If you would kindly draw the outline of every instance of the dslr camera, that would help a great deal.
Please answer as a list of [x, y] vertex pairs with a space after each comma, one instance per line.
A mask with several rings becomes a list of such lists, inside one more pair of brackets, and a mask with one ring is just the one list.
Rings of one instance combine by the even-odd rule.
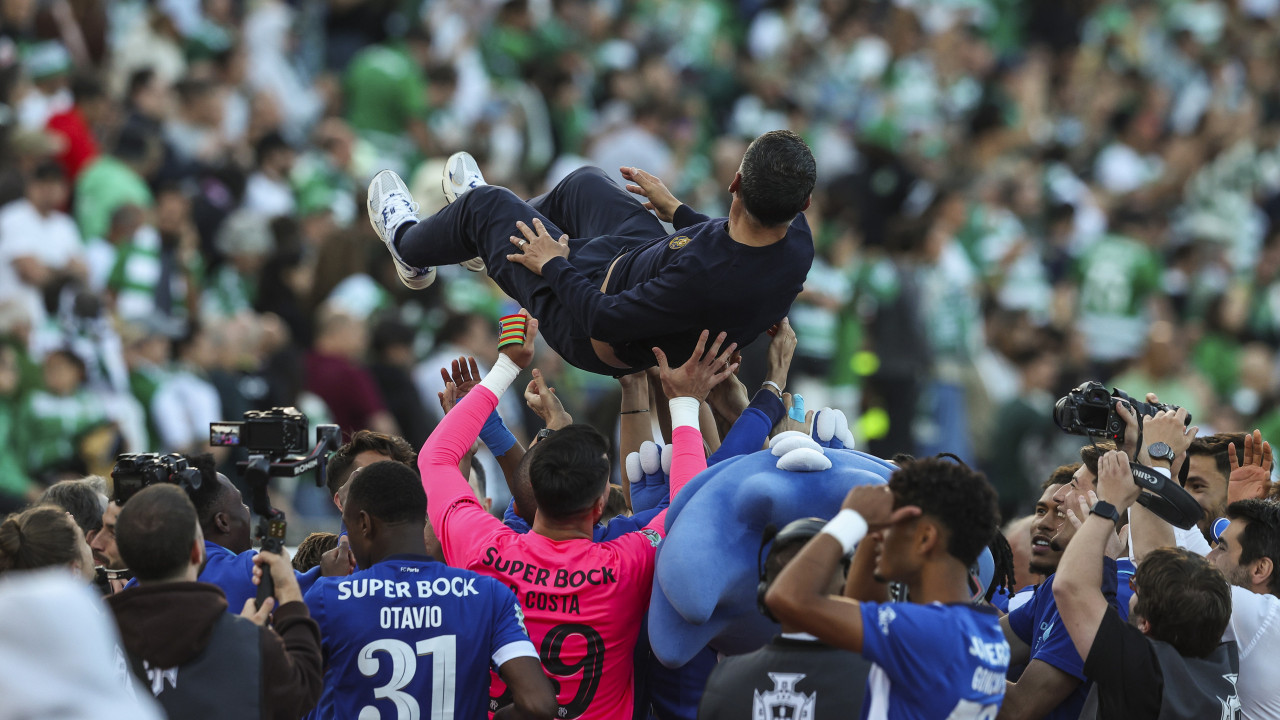
[[[1075, 435], [1106, 438], [1115, 441], [1118, 445], [1123, 444], [1126, 426], [1125, 421], [1117, 412], [1118, 405], [1124, 403], [1141, 424], [1143, 417], [1152, 417], [1159, 411], [1176, 411], [1180, 407], [1163, 403], [1147, 403], [1134, 399], [1116, 387], [1109, 393], [1101, 383], [1090, 380], [1073, 389], [1055, 403], [1054, 422], [1066, 433]], [[1188, 427], [1192, 418], [1189, 413], [1184, 420]]]
[[241, 422], [227, 421], [210, 424], [210, 446], [243, 446], [253, 455], [265, 455], [273, 459], [278, 459], [293, 455], [304, 455], [310, 449], [308, 441], [308, 417], [294, 407], [277, 407], [263, 411], [246, 411]]
[[187, 493], [197, 489], [201, 486], [201, 476], [199, 470], [191, 467], [185, 458], [177, 454], [134, 453], [119, 455], [111, 472], [113, 483], [113, 501], [118, 505], [123, 505], [137, 492], [151, 485], [159, 483], [170, 483], [180, 485]]
[[[316, 469], [316, 484], [323, 487], [328, 454], [338, 449], [342, 437], [338, 425], [317, 425], [314, 444], [309, 441], [309, 422], [307, 416], [294, 407], [276, 407], [265, 411], [246, 411], [241, 421], [224, 421], [210, 424], [210, 446], [243, 447], [248, 451], [248, 460], [237, 462], [237, 467], [251, 489], [251, 508], [260, 518], [255, 534], [261, 542], [261, 551], [280, 554], [283, 549], [287, 525], [284, 512], [271, 506], [267, 490], [270, 477], [295, 477]], [[259, 607], [275, 590], [269, 574], [264, 574], [258, 588], [257, 603]]]

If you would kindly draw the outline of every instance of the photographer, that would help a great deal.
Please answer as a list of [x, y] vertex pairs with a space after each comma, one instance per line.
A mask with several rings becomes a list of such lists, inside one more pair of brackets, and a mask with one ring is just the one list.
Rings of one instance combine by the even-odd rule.
[[[254, 562], [268, 567], [275, 584], [275, 598], [268, 598], [255, 613], [251, 599], [242, 603], [242, 616], [228, 614], [227, 599], [219, 589], [197, 581], [208, 543], [204, 541], [194, 505], [180, 487], [160, 483], [137, 492], [121, 510], [117, 527], [119, 548], [139, 583], [107, 599], [120, 629], [129, 669], [144, 685], [149, 686], [170, 717], [197, 720], [204, 718], [277, 718], [294, 720], [312, 709], [323, 691], [319, 628], [311, 618], [286, 557], [264, 552]], [[274, 608], [274, 630], [261, 626]]]
[[129, 577], [126, 567], [119, 554], [115, 535], [116, 523], [121, 508], [115, 501], [110, 501], [103, 512], [100, 529], [87, 538], [96, 567], [102, 568], [106, 582], [105, 586], [100, 586], [100, 590], [107, 595], [123, 589]]
[[195, 508], [202, 532], [206, 564], [200, 569], [198, 581], [219, 586], [224, 593], [230, 610], [235, 611], [244, 605], [245, 601], [256, 597], [257, 589], [252, 581], [255, 551], [252, 547], [250, 510], [244, 502], [240, 490], [224, 475], [217, 472], [212, 454], [187, 457], [190, 466], [200, 470], [201, 480], [199, 488], [187, 492]]
[[1208, 717], [1237, 718], [1240, 705], [1233, 682], [1240, 668], [1234, 643], [1220, 643], [1231, 613], [1231, 594], [1221, 573], [1204, 559], [1185, 549], [1165, 548], [1148, 553], [1134, 575], [1135, 603], [1127, 625], [1098, 589], [1103, 581], [1103, 553], [1123, 512], [1127, 511], [1143, 492], [1134, 482], [1127, 453], [1109, 451], [1099, 462], [1098, 492], [1078, 501], [1080, 509], [1089, 513], [1062, 558], [1053, 591], [1062, 619], [1080, 656], [1085, 658], [1085, 672], [1098, 683], [1099, 719], [1126, 718], [1198, 719]]

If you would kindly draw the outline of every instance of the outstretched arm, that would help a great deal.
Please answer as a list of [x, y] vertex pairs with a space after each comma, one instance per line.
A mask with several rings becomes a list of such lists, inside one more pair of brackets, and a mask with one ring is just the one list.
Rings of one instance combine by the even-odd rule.
[[643, 206], [647, 209], [653, 211], [659, 220], [668, 223], [673, 223], [676, 212], [683, 204], [670, 192], [661, 179], [639, 168], [625, 166], [620, 168], [620, 173], [628, 183], [624, 189], [645, 199]]
[[[526, 450], [505, 425], [496, 407], [486, 419], [479, 432], [479, 438], [496, 458], [506, 483], [524, 517], [524, 496], [520, 493], [517, 472]], [[451, 369], [441, 368], [444, 390], [438, 393], [443, 414], [447, 415], [457, 402], [480, 382], [481, 377], [475, 357], [460, 357], [452, 362]], [[470, 465], [460, 468], [465, 478]], [[532, 521], [532, 509], [528, 514], [528, 522]]]
[[787, 412], [781, 397], [787, 384], [789, 369], [798, 339], [786, 318], [778, 324], [768, 351], [768, 370], [765, 382], [725, 436], [720, 448], [709, 459], [708, 464], [713, 465], [731, 457], [756, 451], [762, 448], [773, 428], [784, 419]]
[[[1060, 562], [1053, 586], [1054, 597], [1065, 626], [1080, 657], [1087, 659], [1108, 606], [1102, 587], [1105, 549], [1109, 540], [1115, 533], [1114, 523], [1091, 512], [1068, 546]], [[1136, 500], [1141, 490], [1134, 484], [1127, 454], [1113, 451], [1106, 454], [1099, 461], [1098, 497], [1113, 504], [1119, 513], [1124, 513]]]
[[[444, 549], [447, 561], [454, 563], [458, 557], [466, 554], [465, 546], [477, 538], [476, 523], [493, 524], [497, 527], [505, 527], [480, 507], [467, 483], [458, 470], [458, 465], [478, 436], [486, 420], [496, 407], [500, 396], [532, 358], [538, 322], [532, 318], [528, 322], [528, 335], [524, 344], [505, 347], [490, 373], [447, 414], [428, 439], [419, 455], [418, 466], [428, 501], [428, 515]], [[452, 510], [472, 507], [466, 522], [453, 527], [449, 521]]]
[[908, 506], [893, 510], [894, 496], [886, 485], [854, 487], [848, 494], [839, 513], [786, 566], [770, 586], [765, 601], [770, 610], [780, 621], [817, 637], [824, 643], [857, 652], [862, 652], [864, 631], [860, 602], [844, 596], [827, 595], [825, 591], [842, 557], [871, 531], [876, 531], [920, 515], [920, 507]]
[[[622, 391], [619, 428], [620, 438], [620, 457], [625, 459], [638, 452], [645, 441], [652, 441], [653, 434], [648, 389], [648, 381], [644, 371], [618, 378]], [[631, 484], [640, 478], [631, 476], [624, 461], [621, 475], [624, 494], [627, 499], [628, 507], [635, 511], [631, 496]]]
[[[673, 452], [670, 481], [670, 497], [674, 499], [682, 488], [689, 480], [707, 467], [699, 425], [699, 411], [701, 403], [712, 387], [725, 379], [737, 369], [737, 363], [730, 364], [729, 360], [738, 346], [733, 342], [721, 354], [720, 349], [727, 335], [721, 332], [710, 348], [705, 350], [709, 332], [704, 329], [693, 353], [685, 364], [675, 369], [669, 367], [665, 353], [659, 348], [652, 348], [658, 360], [664, 392], [669, 398], [673, 427]], [[646, 527], [665, 535], [665, 509]]]
[[[532, 371], [533, 378], [524, 391], [524, 396], [527, 406], [544, 421], [545, 427], [550, 430], [558, 430], [573, 423], [573, 419], [564, 408], [555, 393], [555, 388], [547, 386], [545, 379], [538, 369]], [[506, 476], [509, 490], [512, 494], [516, 513], [528, 526], [532, 526], [538, 506], [528, 476], [520, 477], [517, 462]], [[522, 459], [525, 452], [522, 448], [520, 455]]]

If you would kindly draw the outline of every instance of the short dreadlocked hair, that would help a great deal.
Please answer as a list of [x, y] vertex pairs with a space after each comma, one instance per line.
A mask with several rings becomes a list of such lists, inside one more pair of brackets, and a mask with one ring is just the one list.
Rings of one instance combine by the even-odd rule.
[[1012, 549], [1007, 539], [1003, 533], [997, 532], [987, 547], [991, 550], [994, 563], [994, 573], [985, 595], [985, 601], [989, 604], [997, 591], [1003, 589], [1007, 596], [1012, 597], [1017, 584]]
[[897, 507], [913, 505], [947, 530], [947, 552], [966, 566], [972, 565], [998, 532], [1000, 523], [996, 493], [983, 474], [955, 462], [934, 458], [926, 458], [905, 463], [891, 476], [888, 483]]

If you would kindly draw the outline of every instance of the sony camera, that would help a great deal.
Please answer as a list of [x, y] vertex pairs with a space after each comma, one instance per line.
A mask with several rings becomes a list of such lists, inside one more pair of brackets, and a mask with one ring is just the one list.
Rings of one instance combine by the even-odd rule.
[[190, 492], [199, 488], [201, 484], [201, 475], [199, 470], [191, 467], [185, 458], [177, 454], [138, 453], [119, 455], [111, 472], [113, 483], [113, 500], [118, 505], [123, 505], [135, 494], [144, 488], [157, 483], [170, 483], [180, 485], [185, 491]]
[[241, 422], [219, 422], [210, 424], [210, 446], [243, 446], [252, 454], [262, 454], [276, 459], [294, 455], [305, 455], [310, 449], [308, 435], [309, 425], [307, 416], [297, 409], [276, 407], [266, 411], [246, 411]]
[[[1144, 417], [1153, 417], [1158, 411], [1179, 410], [1178, 406], [1161, 403], [1147, 403], [1134, 399], [1116, 387], [1109, 393], [1101, 383], [1090, 380], [1073, 389], [1055, 403], [1054, 421], [1063, 431], [1074, 435], [1102, 437], [1112, 440], [1119, 444], [1123, 444], [1126, 424], [1117, 412], [1119, 404], [1124, 403], [1140, 421]], [[1184, 420], [1188, 427], [1192, 418], [1189, 413]]]

